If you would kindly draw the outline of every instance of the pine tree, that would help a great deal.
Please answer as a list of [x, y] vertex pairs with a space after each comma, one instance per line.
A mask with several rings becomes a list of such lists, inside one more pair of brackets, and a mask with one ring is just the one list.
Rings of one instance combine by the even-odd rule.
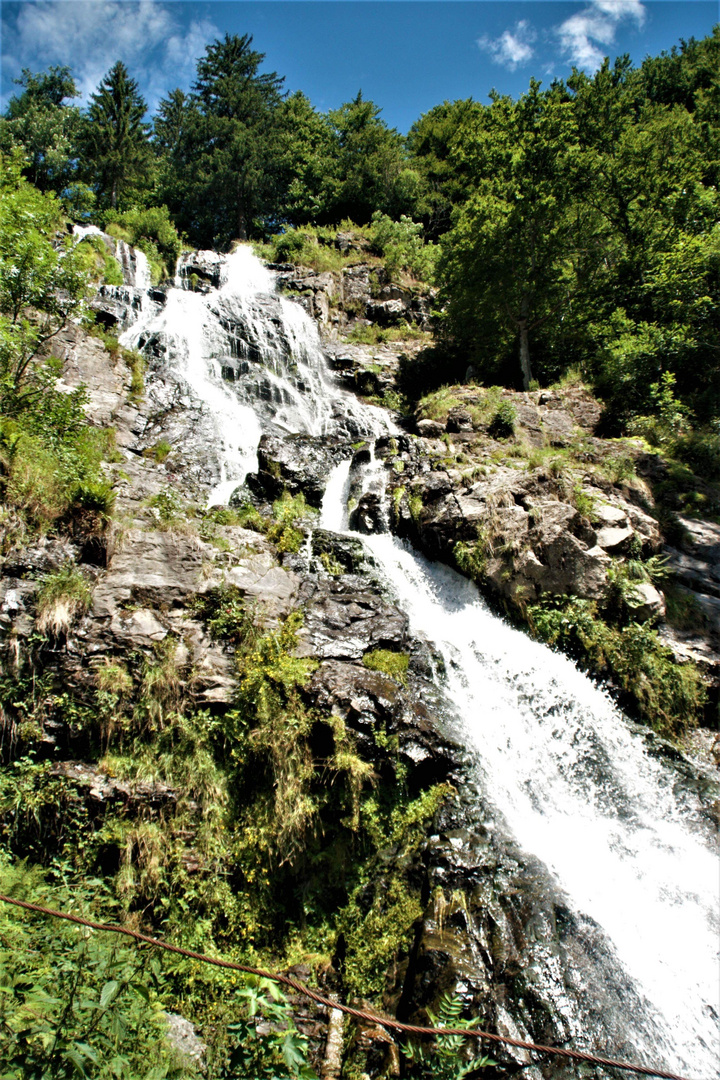
[[148, 136], [148, 126], [143, 120], [146, 110], [146, 103], [138, 91], [138, 83], [131, 78], [124, 64], [118, 61], [104, 78], [93, 95], [87, 112], [83, 142], [83, 155], [90, 182], [97, 187], [99, 198], [115, 209], [121, 196], [134, 186], [146, 179], [151, 163], [151, 157]]

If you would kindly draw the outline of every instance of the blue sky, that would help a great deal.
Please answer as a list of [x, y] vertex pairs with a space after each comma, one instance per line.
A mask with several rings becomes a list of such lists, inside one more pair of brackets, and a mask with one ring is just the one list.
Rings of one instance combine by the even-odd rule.
[[545, 82], [568, 75], [573, 63], [592, 73], [604, 55], [614, 56], [627, 52], [638, 63], [685, 38], [706, 36], [720, 19], [716, 0], [384, 0], [215, 0], [206, 3], [189, 0], [24, 0], [2, 3], [2, 83], [3, 105], [13, 91], [12, 79], [26, 66], [37, 72], [52, 64], [67, 64], [73, 69], [84, 101], [116, 59], [125, 61], [151, 107], [176, 85], [188, 89], [194, 77], [195, 63], [208, 42], [227, 33], [253, 34], [255, 48], [266, 54], [265, 68], [286, 77], [286, 90], [303, 90], [319, 110], [334, 108], [361, 92], [382, 107], [385, 121], [403, 131], [434, 104], [466, 96], [484, 102], [492, 88], [517, 97], [533, 75]]

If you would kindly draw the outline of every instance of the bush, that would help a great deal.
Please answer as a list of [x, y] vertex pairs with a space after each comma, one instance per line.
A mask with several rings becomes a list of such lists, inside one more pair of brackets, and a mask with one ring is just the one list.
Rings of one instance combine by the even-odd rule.
[[676, 661], [670, 649], [661, 644], [656, 630], [632, 622], [623, 627], [611, 625], [602, 618], [595, 603], [577, 598], [557, 597], [527, 608], [530, 624], [536, 636], [553, 645], [557, 645], [581, 662], [585, 668], [604, 675], [612, 674], [629, 701], [633, 702], [641, 718], [662, 735], [672, 737], [697, 724], [702, 714], [707, 695], [706, 687], [696, 666], [690, 662], [682, 664]]
[[[167, 989], [159, 962], [145, 950], [140, 950], [113, 935], [82, 932], [67, 923], [1, 905], [0, 924], [0, 1073], [13, 1080], [34, 1076], [50, 1076], [63, 1080], [77, 1077], [140, 1076], [155, 1080], [192, 1074], [173, 1061], [165, 1040], [166, 1026], [160, 995]], [[4, 860], [0, 867], [1, 892], [55, 907], [79, 909], [91, 917], [89, 893], [81, 887], [50, 889], [37, 872], [11, 867]]]
[[505, 401], [499, 406], [492, 419], [488, 428], [488, 433], [494, 438], [498, 439], [509, 438], [515, 434], [515, 423], [517, 415], [517, 411], [514, 405], [510, 401]]
[[89, 585], [79, 569], [73, 564], [68, 564], [64, 567], [42, 578], [35, 605], [36, 609], [35, 621], [36, 629], [41, 633], [49, 633], [55, 636], [66, 633], [73, 621], [87, 611], [90, 606], [92, 595]]
[[386, 268], [391, 275], [396, 275], [403, 269], [420, 281], [432, 283], [435, 277], [438, 249], [435, 244], [423, 242], [423, 226], [405, 215], [401, 216], [399, 221], [395, 221], [386, 214], [376, 211], [372, 218], [371, 234], [373, 247], [376, 253], [383, 256]]

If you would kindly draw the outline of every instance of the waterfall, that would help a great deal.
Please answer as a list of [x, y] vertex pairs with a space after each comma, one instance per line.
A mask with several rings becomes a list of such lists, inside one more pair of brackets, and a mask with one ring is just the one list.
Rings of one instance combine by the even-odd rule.
[[246, 246], [240, 246], [224, 259], [213, 256], [219, 268], [220, 286], [204, 293], [188, 290], [186, 267], [181, 263], [175, 285], [167, 293], [164, 305], [150, 304], [121, 336], [121, 343], [130, 348], [145, 347], [150, 340], [162, 355], [162, 375], [176, 377], [208, 413], [215, 428], [219, 459], [217, 483], [209, 495], [209, 505], [225, 504], [250, 472], [257, 471], [257, 447], [262, 431], [277, 433], [335, 434], [349, 438], [393, 432], [394, 426], [380, 409], [358, 402], [352, 395], [338, 387], [326, 367], [316, 325], [299, 305], [277, 294], [274, 277]]
[[[473, 584], [443, 564], [433, 564], [388, 533], [360, 536], [399, 607], [408, 615], [412, 633], [430, 639], [444, 660], [447, 695], [461, 720], [464, 739], [474, 751], [479, 785], [521, 847], [541, 859], [568, 897], [574, 910], [593, 919], [603, 930], [645, 1004], [645, 1014], [634, 1018], [634, 1046], [648, 1064], [686, 1070], [690, 1075], [717, 1076], [718, 1063], [718, 859], [714, 837], [702, 834], [700, 805], [690, 796], [676, 797], [674, 771], [650, 755], [640, 732], [633, 732], [609, 697], [566, 657], [533, 640], [491, 612]], [[347, 531], [346, 501], [350, 469], [346, 461], [330, 478], [321, 513], [322, 528]], [[367, 468], [376, 484], [378, 473], [371, 460]]]
[[[632, 1015], [623, 1017], [637, 1059], [702, 1078], [718, 1076], [718, 864], [712, 836], [705, 835], [700, 800], [690, 791], [678, 790], [672, 765], [650, 753], [644, 735], [625, 720], [608, 696], [565, 657], [534, 641], [490, 612], [472, 584], [445, 566], [432, 564], [386, 532], [361, 536], [385, 585], [408, 616], [413, 634], [431, 641], [444, 663], [443, 690], [473, 757], [477, 789], [520, 848], [542, 862], [572, 911], [596, 923], [607, 943], [607, 956], [598, 960], [600, 974], [618, 963], [633, 988]], [[219, 286], [193, 293], [184, 266], [163, 304], [149, 303], [120, 339], [128, 347], [152, 348], [164, 377], [176, 378], [202, 406], [214, 425], [218, 449], [218, 475], [209, 502], [224, 502], [257, 464], [257, 444], [262, 433], [298, 432], [331, 435], [348, 442], [394, 433], [387, 413], [360, 402], [337, 386], [325, 363], [315, 325], [300, 306], [276, 294], [273, 275], [243, 246], [226, 258], [212, 257], [219, 270]], [[323, 529], [348, 532], [347, 502], [351, 489], [384, 497], [384, 467], [371, 450], [364, 476], [353, 472], [348, 459], [330, 474], [321, 514]], [[577, 1046], [593, 1047], [595, 1033], [580, 1017]]]

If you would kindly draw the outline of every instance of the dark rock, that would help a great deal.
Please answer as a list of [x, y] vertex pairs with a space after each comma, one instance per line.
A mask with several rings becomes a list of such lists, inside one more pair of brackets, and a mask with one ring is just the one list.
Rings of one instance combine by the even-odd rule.
[[383, 326], [395, 325], [403, 320], [409, 310], [406, 302], [400, 299], [391, 299], [389, 300], [371, 300], [366, 303], [366, 315], [368, 319]]
[[301, 655], [339, 659], [360, 660], [365, 653], [373, 649], [390, 648], [401, 651], [406, 644], [408, 622], [407, 617], [394, 606], [383, 599], [367, 577], [347, 574], [341, 578], [305, 581], [299, 597], [304, 601], [305, 621], [299, 637]]
[[441, 423], [430, 419], [425, 419], [417, 422], [416, 427], [419, 435], [426, 438], [438, 438], [444, 433], [445, 429]]
[[178, 797], [175, 788], [161, 782], [121, 781], [110, 777], [93, 766], [82, 762], [68, 761], [52, 765], [50, 769], [51, 775], [65, 778], [73, 783], [91, 803], [98, 805], [122, 804], [125, 809], [137, 812], [141, 808], [158, 812], [169, 804], [174, 804]]
[[258, 473], [248, 476], [246, 483], [252, 492], [269, 500], [277, 499], [285, 490], [292, 495], [303, 493], [310, 506], [319, 508], [333, 467], [348, 457], [349, 449], [347, 444], [341, 444], [333, 437], [302, 435], [293, 435], [282, 438], [265, 435], [261, 440], [258, 449]]
[[313, 529], [311, 541], [312, 551], [315, 556], [327, 555], [347, 572], [355, 574], [368, 564], [368, 556], [361, 541], [351, 537], [343, 536], [320, 529]]
[[351, 529], [367, 535], [387, 531], [387, 522], [384, 501], [378, 493], [369, 490], [361, 496], [357, 505], [351, 512], [349, 516], [349, 524]]
[[473, 422], [470, 414], [463, 406], [455, 406], [448, 414], [445, 430], [450, 433], [468, 432], [473, 430]]

